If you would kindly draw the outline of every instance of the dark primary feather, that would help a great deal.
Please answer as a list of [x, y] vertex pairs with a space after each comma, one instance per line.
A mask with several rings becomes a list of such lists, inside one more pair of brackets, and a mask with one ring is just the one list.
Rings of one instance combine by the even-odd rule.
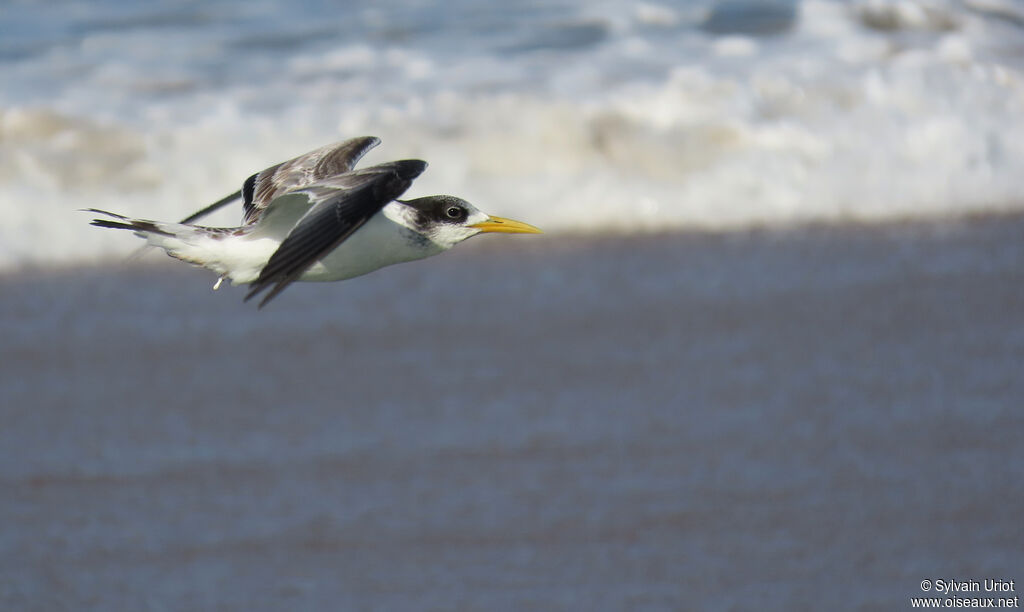
[[269, 260], [244, 299], [248, 300], [274, 285], [260, 303], [261, 307], [296, 280], [314, 263], [335, 248], [390, 202], [400, 196], [411, 184], [412, 180], [425, 170], [426, 163], [419, 160], [403, 160], [342, 173], [290, 191], [308, 194], [313, 206], [297, 223]]
[[242, 197], [242, 191], [240, 190], [224, 197], [217, 201], [179, 221], [179, 224], [188, 224], [212, 213], [226, 205]]

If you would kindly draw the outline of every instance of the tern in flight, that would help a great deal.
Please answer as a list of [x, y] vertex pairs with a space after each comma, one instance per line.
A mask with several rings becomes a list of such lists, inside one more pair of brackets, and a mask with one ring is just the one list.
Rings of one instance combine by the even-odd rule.
[[[356, 169], [357, 160], [381, 141], [374, 137], [360, 137], [325, 146], [250, 176], [241, 189], [176, 224], [131, 218], [98, 209], [86, 209], [108, 217], [91, 221], [94, 226], [132, 230], [152, 246], [161, 248], [173, 257], [212, 270], [220, 275], [215, 290], [225, 278], [236, 284], [250, 284], [246, 301], [269, 289], [260, 302], [260, 308], [295, 281], [337, 281], [359, 276], [388, 265], [425, 258], [442, 252], [479, 233], [541, 233], [538, 229], [528, 224], [483, 213], [467, 201], [450, 195], [428, 196], [410, 200], [397, 200], [428, 165], [422, 160], [402, 160]], [[242, 226], [225, 228], [194, 225], [194, 221], [237, 199], [243, 199], [244, 219]]]

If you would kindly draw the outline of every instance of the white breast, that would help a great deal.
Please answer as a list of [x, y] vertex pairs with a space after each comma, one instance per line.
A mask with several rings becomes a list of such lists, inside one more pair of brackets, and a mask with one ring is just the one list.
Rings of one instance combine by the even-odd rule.
[[406, 226], [393, 208], [394, 204], [389, 204], [329, 254], [314, 264], [299, 278], [303, 281], [336, 281], [363, 275], [385, 266], [414, 260], [438, 254], [445, 250]]

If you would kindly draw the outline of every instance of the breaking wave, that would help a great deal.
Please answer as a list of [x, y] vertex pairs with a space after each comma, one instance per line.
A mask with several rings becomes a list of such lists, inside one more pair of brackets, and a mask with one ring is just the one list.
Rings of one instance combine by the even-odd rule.
[[[438, 26], [426, 14], [409, 15], [399, 33], [390, 14], [359, 13], [365, 28], [340, 40], [330, 27], [226, 34], [233, 13], [215, 9], [200, 16], [173, 13], [175, 4], [156, 5], [172, 13], [119, 21], [0, 50], [0, 67], [10, 84], [0, 97], [0, 266], [11, 268], [30, 263], [58, 264], [125, 253], [134, 246], [131, 237], [93, 230], [78, 208], [97, 207], [153, 219], [177, 219], [239, 187], [249, 173], [330, 141], [369, 133], [384, 139], [366, 162], [419, 156], [432, 164], [408, 194], [456, 193], [497, 214], [519, 217], [552, 232], [621, 232], [699, 228], [723, 230], [820, 222], [875, 222], [1024, 209], [1020, 178], [1024, 173], [1024, 81], [1018, 44], [1024, 17], [1014, 4], [985, 0], [955, 3], [905, 1], [564, 4], [551, 8], [524, 6], [502, 19], [489, 15]], [[233, 225], [240, 213], [231, 210], [212, 221]]]

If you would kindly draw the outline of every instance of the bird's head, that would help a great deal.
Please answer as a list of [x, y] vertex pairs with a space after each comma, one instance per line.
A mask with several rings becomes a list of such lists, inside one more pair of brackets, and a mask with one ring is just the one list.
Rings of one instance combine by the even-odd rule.
[[468, 202], [460, 198], [447, 195], [435, 195], [409, 200], [397, 201], [407, 208], [412, 228], [442, 248], [447, 249], [468, 238], [481, 233], [522, 233], [535, 234], [542, 233], [540, 229], [525, 223], [500, 217], [487, 215]]

